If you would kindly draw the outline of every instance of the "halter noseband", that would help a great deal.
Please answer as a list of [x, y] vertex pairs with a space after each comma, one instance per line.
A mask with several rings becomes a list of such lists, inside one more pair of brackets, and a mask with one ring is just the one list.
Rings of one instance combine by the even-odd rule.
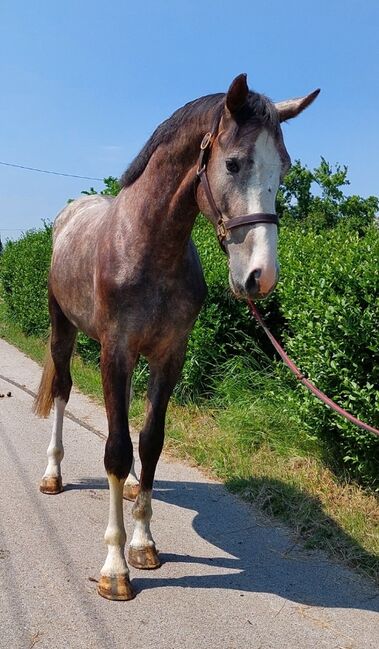
[[207, 164], [209, 160], [211, 149], [218, 129], [219, 119], [210, 132], [206, 133], [200, 145], [200, 152], [198, 160], [197, 177], [203, 188], [212, 212], [217, 224], [217, 237], [222, 248], [225, 252], [224, 242], [227, 235], [227, 231], [240, 226], [249, 224], [268, 223], [278, 225], [279, 221], [277, 214], [267, 213], [257, 213], [240, 216], [225, 220], [217, 206], [210, 187], [206, 171]]

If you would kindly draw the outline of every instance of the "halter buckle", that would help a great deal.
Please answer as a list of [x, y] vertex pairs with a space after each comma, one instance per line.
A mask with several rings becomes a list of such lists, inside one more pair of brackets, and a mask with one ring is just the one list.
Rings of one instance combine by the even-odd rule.
[[226, 238], [227, 234], [227, 230], [224, 222], [223, 219], [220, 219], [217, 224], [217, 234], [220, 241], [222, 241]]
[[212, 139], [212, 134], [211, 132], [207, 132], [204, 136], [202, 141], [200, 145], [200, 149], [203, 150], [204, 150], [210, 146]]

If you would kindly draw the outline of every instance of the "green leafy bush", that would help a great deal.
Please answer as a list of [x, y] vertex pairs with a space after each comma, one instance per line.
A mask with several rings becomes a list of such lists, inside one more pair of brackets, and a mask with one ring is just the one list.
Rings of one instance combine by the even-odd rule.
[[100, 345], [97, 341], [90, 338], [85, 334], [83, 332], [79, 332], [77, 336], [76, 345], [76, 351], [85, 361], [99, 367], [100, 359]]
[[[343, 407], [364, 420], [378, 426], [379, 386], [379, 304], [379, 268], [375, 260], [379, 260], [379, 231], [375, 224], [368, 228], [362, 236], [342, 223], [338, 227], [321, 232], [305, 231], [300, 227], [288, 228], [282, 234], [280, 253], [282, 268], [282, 278], [277, 290], [280, 307], [286, 323], [284, 338], [288, 352], [317, 386]], [[297, 409], [305, 427], [326, 440], [335, 461], [343, 462], [352, 474], [372, 480], [379, 466], [379, 440], [335, 415], [298, 384], [291, 393], [291, 398], [284, 407]]]
[[4, 298], [10, 319], [18, 323], [26, 334], [45, 335], [49, 327], [49, 318], [47, 304], [47, 279], [50, 262], [52, 244], [51, 235], [51, 226], [46, 225], [43, 229], [28, 232], [15, 242], [9, 240], [5, 245], [0, 260], [0, 275]]

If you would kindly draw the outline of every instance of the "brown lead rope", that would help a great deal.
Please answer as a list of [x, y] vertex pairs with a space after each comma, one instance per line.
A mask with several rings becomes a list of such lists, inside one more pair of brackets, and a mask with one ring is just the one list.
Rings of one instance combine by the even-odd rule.
[[274, 347], [281, 357], [283, 361], [295, 375], [298, 380], [304, 385], [318, 398], [329, 407], [348, 420], [359, 427], [375, 435], [379, 436], [379, 430], [372, 426], [363, 422], [339, 406], [320, 390], [310, 381], [304, 377], [300, 370], [290, 358], [268, 329], [254, 303], [250, 300], [248, 300], [249, 309], [251, 313], [265, 332]]

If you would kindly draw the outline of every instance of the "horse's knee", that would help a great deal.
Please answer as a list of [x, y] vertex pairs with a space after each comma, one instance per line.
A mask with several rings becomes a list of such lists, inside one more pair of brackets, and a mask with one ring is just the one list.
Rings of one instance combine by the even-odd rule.
[[124, 434], [110, 434], [107, 440], [105, 449], [104, 462], [105, 468], [108, 475], [113, 475], [120, 479], [126, 479], [129, 474], [133, 460], [133, 447], [130, 437]]

